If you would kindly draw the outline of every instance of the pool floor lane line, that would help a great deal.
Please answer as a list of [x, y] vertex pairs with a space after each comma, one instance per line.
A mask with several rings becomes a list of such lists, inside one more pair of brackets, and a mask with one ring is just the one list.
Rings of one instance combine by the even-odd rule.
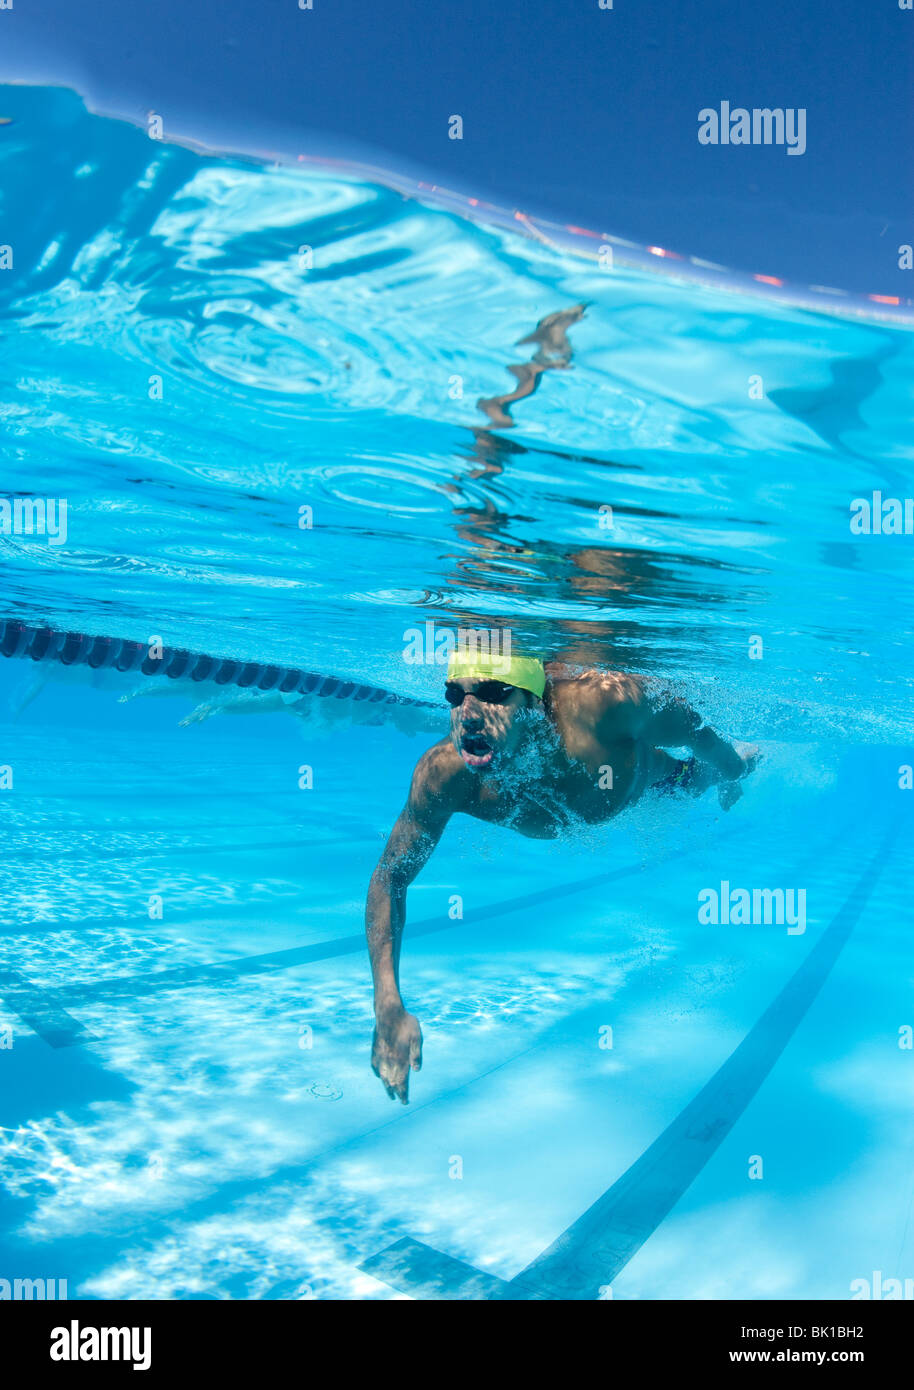
[[[270, 973], [366, 950], [364, 931], [350, 936], [206, 965], [196, 964], [155, 971], [144, 975], [116, 976], [83, 984], [41, 988], [16, 972], [0, 972], [0, 1002], [25, 1021], [40, 1036], [57, 1048], [78, 1044], [93, 1036], [64, 1011], [69, 1008], [101, 1001], [130, 1000], [197, 984], [205, 986], [252, 975]], [[638, 863], [567, 884], [491, 904], [466, 914], [463, 919], [452, 919], [443, 915], [424, 919], [406, 927], [411, 937], [425, 936], [464, 925], [471, 925], [555, 900], [557, 890], [562, 898], [658, 867]], [[659, 866], [700, 851], [701, 845], [674, 851], [659, 862]], [[17, 1007], [17, 1000], [28, 1007], [28, 1016]]]
[[875, 888], [900, 828], [896, 821], [815, 946], [730, 1057], [688, 1105], [629, 1169], [542, 1253], [511, 1280], [503, 1280], [406, 1236], [359, 1265], [360, 1270], [421, 1299], [596, 1300], [668, 1215], [738, 1121], [783, 1052], [822, 987]]
[[45, 1042], [55, 1049], [92, 1041], [95, 1035], [79, 1021], [75, 1019], [60, 1006], [47, 999], [46, 992], [38, 988], [17, 971], [2, 969], [0, 973], [0, 999], [6, 1007], [25, 1023]]

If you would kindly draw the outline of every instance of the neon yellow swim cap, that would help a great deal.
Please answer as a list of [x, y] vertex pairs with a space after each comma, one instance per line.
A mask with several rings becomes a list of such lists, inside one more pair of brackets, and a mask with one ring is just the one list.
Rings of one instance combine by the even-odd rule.
[[447, 674], [447, 679], [493, 679], [531, 692], [538, 698], [542, 698], [545, 686], [545, 673], [542, 661], [535, 659], [501, 653], [491, 654], [458, 647], [450, 655]]

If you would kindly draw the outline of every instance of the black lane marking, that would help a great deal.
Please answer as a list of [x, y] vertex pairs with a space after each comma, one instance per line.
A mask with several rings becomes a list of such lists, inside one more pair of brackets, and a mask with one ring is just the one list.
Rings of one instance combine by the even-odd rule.
[[[365, 933], [360, 933], [313, 944], [245, 957], [205, 966], [197, 964], [156, 971], [147, 974], [114, 977], [85, 984], [40, 990], [20, 977], [29, 990], [30, 1026], [44, 1037], [40, 998], [47, 1001], [48, 1029], [57, 1036], [60, 1032], [56, 1021], [62, 1009], [103, 1001], [145, 997], [160, 992], [196, 984], [210, 985], [247, 976], [274, 972], [365, 950]], [[440, 915], [408, 926], [410, 937], [424, 936], [483, 921], [555, 900], [556, 889], [552, 888], [491, 904], [455, 920]], [[647, 866], [637, 863], [562, 886], [559, 891], [563, 897], [646, 871]], [[11, 993], [5, 990], [0, 973], [0, 998], [13, 1012], [17, 1012]], [[686, 848], [669, 854], [661, 864], [693, 854], [696, 849]], [[90, 1034], [74, 1035], [69, 1040], [55, 1043], [59, 1047], [82, 1041]]]
[[93, 1034], [81, 1023], [72, 1017], [62, 1008], [47, 999], [47, 992], [37, 987], [16, 971], [0, 969], [0, 995], [5, 1005], [30, 1027], [47, 1043], [54, 1048], [61, 1048], [92, 1040]]

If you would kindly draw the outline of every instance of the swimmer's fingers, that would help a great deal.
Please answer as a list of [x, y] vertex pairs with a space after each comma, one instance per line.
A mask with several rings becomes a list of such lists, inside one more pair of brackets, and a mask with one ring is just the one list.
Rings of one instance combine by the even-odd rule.
[[409, 1068], [406, 1058], [398, 1057], [396, 1060], [388, 1063], [382, 1074], [382, 1079], [391, 1098], [397, 1097], [404, 1105], [408, 1104], [409, 1076]]
[[201, 722], [210, 717], [216, 712], [213, 705], [204, 703], [198, 706], [193, 710], [179, 722], [179, 727], [187, 727], [197, 722]]
[[408, 1081], [408, 1068], [386, 1056], [380, 1056], [375, 1052], [372, 1058], [372, 1069], [375, 1075], [380, 1079], [389, 1099], [400, 1098], [404, 1104], [408, 1103], [408, 1094], [402, 1093]]
[[747, 776], [757, 767], [763, 756], [762, 751], [758, 745], [745, 743], [735, 743], [734, 747], [744, 764], [743, 776]]
[[402, 1010], [392, 1023], [385, 1021], [377, 1026], [374, 1033], [371, 1060], [373, 1069], [391, 1098], [396, 1097], [404, 1104], [408, 1104], [409, 1078], [410, 1068], [417, 1071], [421, 1065], [422, 1036], [418, 1021], [411, 1015]]
[[403, 1105], [409, 1104], [409, 1072], [408, 1068], [404, 1070], [400, 1083], [394, 1087], [394, 1092]]
[[417, 1026], [416, 1032], [410, 1042], [409, 1059], [409, 1064], [412, 1070], [419, 1072], [421, 1070], [422, 1062], [422, 1049], [423, 1041], [421, 1031]]
[[408, 1104], [409, 1069], [403, 1063], [383, 1063], [379, 1075], [387, 1094], [390, 1099], [399, 1099], [404, 1105]]
[[382, 1062], [376, 1065], [373, 1061], [372, 1069], [375, 1074], [381, 1081], [387, 1095], [389, 1099], [395, 1099], [396, 1093], [392, 1075], [393, 1070], [387, 1062]]

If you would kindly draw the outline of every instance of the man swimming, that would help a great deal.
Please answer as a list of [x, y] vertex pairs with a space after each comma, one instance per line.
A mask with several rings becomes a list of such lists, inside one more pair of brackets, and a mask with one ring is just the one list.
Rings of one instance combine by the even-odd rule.
[[[479, 655], [457, 649], [449, 662], [445, 694], [451, 709], [450, 733], [418, 759], [407, 799], [370, 881], [366, 909], [366, 931], [373, 977], [376, 1022], [371, 1063], [390, 1097], [408, 1103], [409, 1072], [421, 1067], [422, 1037], [418, 1020], [404, 1008], [399, 986], [399, 963], [408, 886], [428, 861], [450, 817], [459, 812], [538, 838], [553, 838], [576, 823], [595, 824], [611, 819], [651, 788], [697, 796], [716, 783], [722, 807], [729, 808], [742, 792], [737, 782], [756, 766], [757, 749], [724, 741], [683, 701], [665, 696], [646, 678], [524, 658]], [[662, 749], [688, 748], [693, 756], [679, 761]]]

